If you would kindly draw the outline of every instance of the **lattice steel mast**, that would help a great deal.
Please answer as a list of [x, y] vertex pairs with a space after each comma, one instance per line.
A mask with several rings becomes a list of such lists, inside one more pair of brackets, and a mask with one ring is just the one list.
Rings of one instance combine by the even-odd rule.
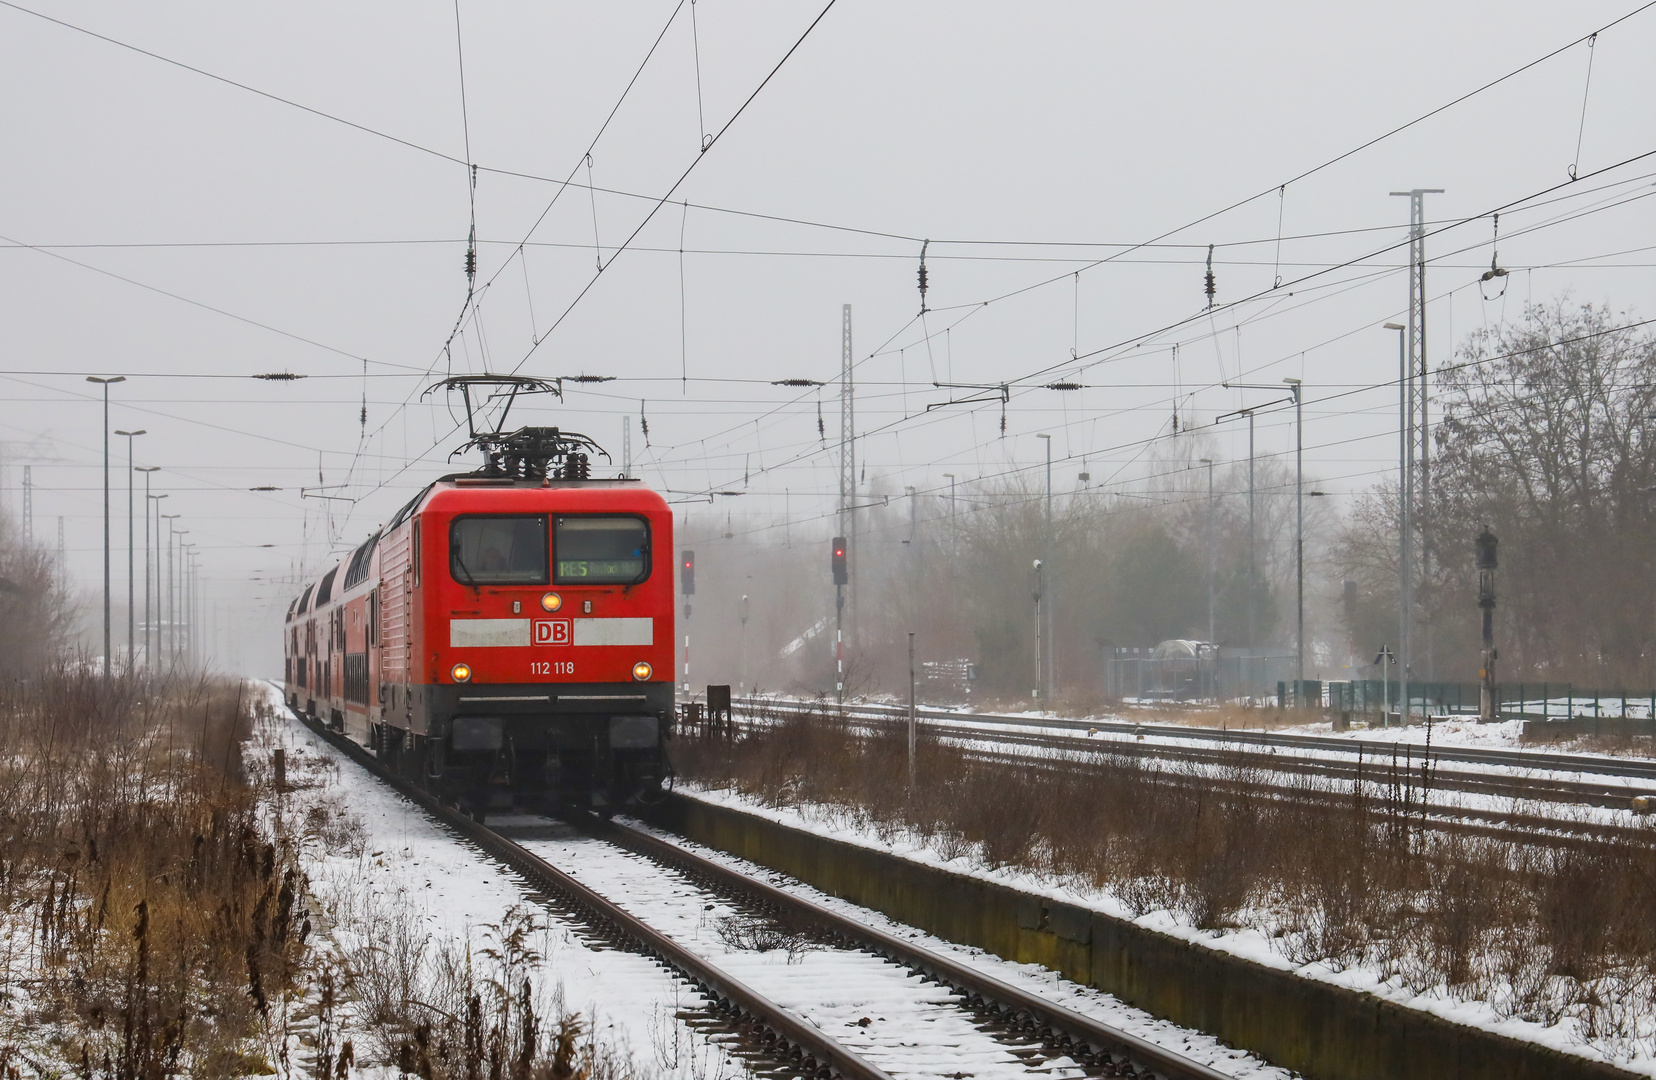
[[[1394, 192], [1390, 195], [1410, 198], [1409, 301], [1406, 335], [1407, 376], [1405, 382], [1405, 465], [1402, 489], [1403, 517], [1408, 533], [1403, 541], [1412, 548], [1416, 545], [1415, 532], [1419, 533], [1420, 567], [1417, 577], [1423, 586], [1430, 580], [1431, 565], [1429, 374], [1426, 331], [1425, 238], [1424, 196], [1443, 193], [1443, 189], [1415, 189]], [[1413, 661], [1412, 652], [1413, 580], [1406, 583], [1404, 639], [1399, 663], [1407, 675]], [[1432, 672], [1430, 622], [1426, 627], [1428, 676]]]

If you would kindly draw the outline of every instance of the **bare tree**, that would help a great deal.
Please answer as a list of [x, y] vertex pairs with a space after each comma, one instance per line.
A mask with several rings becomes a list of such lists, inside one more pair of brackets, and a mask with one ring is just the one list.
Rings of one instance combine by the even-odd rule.
[[[1433, 627], [1441, 677], [1468, 677], [1477, 667], [1477, 619], [1473, 537], [1487, 525], [1501, 538], [1499, 640], [1504, 670], [1514, 677], [1644, 685], [1651, 677], [1644, 655], [1652, 636], [1651, 487], [1656, 480], [1656, 339], [1617, 327], [1633, 320], [1603, 307], [1573, 305], [1566, 297], [1548, 306], [1530, 306], [1523, 321], [1482, 330], [1467, 338], [1456, 363], [1439, 373], [1444, 420], [1436, 427], [1432, 501], [1422, 529], [1431, 557], [1420, 613]], [[1347, 573], [1363, 583], [1366, 600], [1395, 607], [1397, 503], [1395, 487], [1373, 493], [1353, 518], [1340, 547]]]

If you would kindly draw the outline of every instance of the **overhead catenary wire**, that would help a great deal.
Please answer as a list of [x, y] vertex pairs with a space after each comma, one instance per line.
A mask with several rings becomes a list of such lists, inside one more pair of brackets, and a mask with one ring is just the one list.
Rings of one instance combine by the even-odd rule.
[[[687, 376], [687, 373], [681, 371], [681, 385], [688, 382]], [[929, 345], [929, 341], [930, 335], [929, 332], [924, 340], [928, 343], [928, 347]], [[468, 160], [471, 157], [470, 153], [468, 148], [467, 155]], [[535, 336], [539, 336], [538, 331]], [[688, 206], [688, 203], [685, 203], [686, 207]]]

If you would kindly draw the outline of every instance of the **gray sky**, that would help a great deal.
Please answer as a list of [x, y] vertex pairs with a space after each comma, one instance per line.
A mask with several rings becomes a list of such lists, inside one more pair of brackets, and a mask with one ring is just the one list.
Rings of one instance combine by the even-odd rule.
[[[90, 586], [100, 571], [99, 417], [87, 372], [129, 376], [112, 394], [111, 427], [148, 429], [137, 452], [198, 546], [227, 628], [263, 632], [293, 590], [285, 584], [364, 536], [443, 467], [453, 421], [419, 393], [435, 371], [614, 375], [541, 415], [619, 449], [627, 415], [642, 476], [673, 491], [747, 488], [731, 507], [755, 524], [781, 521], [785, 489], [798, 536], [826, 534], [836, 459], [817, 437], [817, 393], [770, 387], [771, 378], [838, 376], [840, 304], [852, 303], [868, 478], [892, 493], [1034, 467], [1051, 431], [1060, 488], [1073, 489], [1084, 458], [1096, 484], [1142, 483], [1149, 461], [1246, 457], [1245, 428], [1213, 417], [1272, 396], [1217, 388], [1219, 380], [1305, 379], [1307, 468], [1331, 492], [1366, 489], [1395, 461], [1395, 388], [1340, 394], [1395, 377], [1395, 337], [1377, 328], [1404, 309], [1402, 187], [1431, 187], [1430, 220], [1477, 219], [1431, 239], [1432, 351], [1440, 361], [1467, 332], [1563, 292], [1651, 314], [1654, 157], [1592, 175], [1656, 147], [1656, 9], [1614, 26], [1589, 50], [1585, 43], [1305, 179], [1293, 178], [1629, 13], [1633, 3], [1148, 5], [838, 2], [705, 156], [698, 136], [719, 131], [823, 9], [820, 4], [704, 0], [691, 4], [459, 4], [467, 106], [462, 114], [453, 4], [142, 5], [30, 1], [24, 7], [383, 133], [407, 146], [0, 6], [0, 237], [41, 248], [0, 247], [5, 502], [18, 509], [22, 462], [33, 465], [37, 537], [65, 519], [71, 573]], [[446, 358], [442, 347], [465, 299], [466, 160], [476, 161], [481, 303]], [[947, 381], [1015, 383], [1002, 439], [999, 404], [924, 412]], [[1528, 198], [1500, 218], [1507, 296], [1486, 302], [1476, 280], [1490, 261], [1491, 209]], [[665, 24], [666, 33], [586, 162], [583, 154]], [[1260, 418], [1261, 453], [1292, 446], [1285, 415]], [[919, 241], [929, 238], [930, 314], [916, 320]], [[320, 471], [356, 503], [299, 500]], [[1205, 315], [1201, 272], [1212, 242], [1221, 308]], [[693, 162], [688, 179], [619, 257], [614, 251]], [[1119, 246], [1148, 241], [1262, 191], [1267, 195], [1135, 252]], [[1165, 440], [1175, 403], [1197, 436]], [[567, 188], [531, 234], [565, 176], [607, 191]], [[272, 370], [311, 376], [293, 384], [247, 379]], [[830, 441], [838, 434], [833, 390], [822, 396]], [[1037, 387], [1059, 378], [1089, 387], [1065, 394]]]

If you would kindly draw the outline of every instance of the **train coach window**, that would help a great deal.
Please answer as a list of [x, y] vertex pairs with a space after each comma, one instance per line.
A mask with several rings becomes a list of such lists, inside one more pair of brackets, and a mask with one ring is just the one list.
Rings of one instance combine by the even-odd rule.
[[632, 516], [559, 516], [554, 519], [553, 542], [556, 584], [633, 584], [646, 579], [649, 569], [649, 532], [646, 520]]
[[543, 515], [474, 515], [457, 518], [451, 526], [450, 537], [451, 574], [456, 581], [468, 585], [495, 584], [546, 584], [548, 580], [547, 518]]

